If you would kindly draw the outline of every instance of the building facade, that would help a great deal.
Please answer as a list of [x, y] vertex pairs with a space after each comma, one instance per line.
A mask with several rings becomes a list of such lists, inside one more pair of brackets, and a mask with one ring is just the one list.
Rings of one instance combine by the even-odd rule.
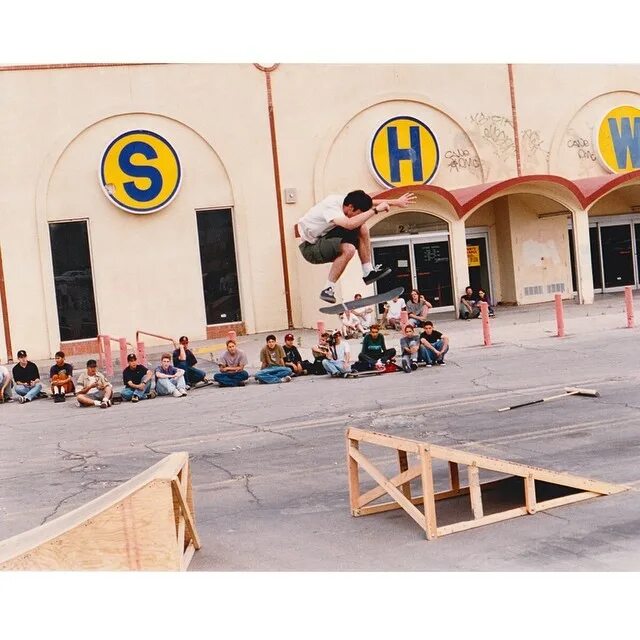
[[[71, 353], [94, 352], [98, 333], [134, 341], [137, 330], [194, 340], [226, 335], [229, 329], [248, 333], [316, 325], [320, 293], [329, 268], [308, 265], [299, 254], [295, 223], [311, 205], [328, 195], [360, 188], [389, 198], [410, 190], [417, 194], [415, 206], [376, 217], [369, 221], [375, 260], [393, 267], [393, 273], [377, 286], [419, 288], [434, 305], [434, 312], [452, 312], [467, 283], [488, 290], [493, 300], [512, 305], [549, 301], [558, 293], [588, 305], [597, 293], [639, 285], [640, 195], [640, 94], [637, 66], [553, 65], [259, 65], [173, 64], [0, 68], [0, 216], [1, 288], [0, 359], [5, 360], [23, 347], [31, 358], [47, 358], [60, 348]], [[340, 282], [338, 294], [345, 298], [374, 292], [363, 285], [358, 261], [352, 261]]]

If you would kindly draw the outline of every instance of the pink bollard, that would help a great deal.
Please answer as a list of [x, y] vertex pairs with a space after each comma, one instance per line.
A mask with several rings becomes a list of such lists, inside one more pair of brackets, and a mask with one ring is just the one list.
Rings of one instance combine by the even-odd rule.
[[237, 341], [237, 334], [235, 330], [229, 330], [228, 333], [228, 338], [226, 339], [230, 340]]
[[145, 346], [144, 342], [140, 341], [136, 343], [136, 353], [138, 362], [142, 364], [146, 364], [146, 355]]
[[565, 334], [564, 329], [564, 318], [562, 296], [560, 293], [555, 293], [555, 305], [557, 325], [557, 337], [564, 337]]
[[318, 338], [319, 338], [321, 334], [325, 332], [325, 325], [324, 321], [317, 321], [317, 328]]
[[98, 353], [98, 366], [99, 370], [103, 370], [104, 366], [104, 353], [103, 336], [99, 334], [97, 339]]
[[406, 310], [402, 311], [401, 312], [400, 321], [401, 327], [401, 329], [404, 333], [404, 329], [409, 323], [408, 312]]
[[107, 377], [112, 377], [114, 372], [113, 365], [111, 347], [111, 338], [107, 335], [103, 335], [103, 345], [105, 360], [105, 373]]
[[122, 337], [118, 339], [119, 344], [120, 360], [120, 365], [123, 370], [127, 365], [127, 347], [126, 338]]
[[484, 346], [491, 346], [491, 339], [489, 318], [488, 311], [488, 302], [479, 302], [481, 313], [482, 324], [483, 332], [483, 338]]
[[634, 318], [633, 299], [632, 286], [625, 286], [625, 303], [627, 319], [627, 328], [634, 328]]

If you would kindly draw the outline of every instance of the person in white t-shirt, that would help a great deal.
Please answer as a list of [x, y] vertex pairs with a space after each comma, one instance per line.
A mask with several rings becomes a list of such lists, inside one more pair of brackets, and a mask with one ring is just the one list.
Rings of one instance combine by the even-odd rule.
[[[364, 329], [368, 331], [372, 324], [374, 324], [375, 320], [374, 309], [372, 305], [368, 307], [363, 307], [358, 309], [354, 309], [353, 312], [358, 318]], [[354, 295], [354, 300], [362, 299], [362, 295], [358, 293]]]
[[331, 337], [329, 342], [331, 351], [331, 358], [327, 358], [322, 361], [322, 365], [331, 377], [342, 377], [351, 372], [351, 360], [349, 343], [342, 336], [341, 331], [336, 331]]
[[391, 200], [373, 199], [361, 189], [345, 195], [330, 195], [312, 207], [298, 222], [298, 229], [303, 242], [298, 246], [305, 260], [313, 264], [332, 263], [325, 288], [320, 292], [320, 299], [330, 303], [335, 303], [335, 285], [350, 260], [357, 251], [362, 266], [364, 283], [368, 285], [392, 272], [390, 268], [372, 264], [369, 231], [365, 223], [376, 214], [388, 211], [391, 206], [406, 207], [415, 202], [415, 195], [411, 193], [403, 194], [400, 198]]
[[0, 403], [10, 401], [12, 398], [12, 377], [7, 367], [0, 365]]
[[365, 329], [360, 322], [358, 316], [353, 312], [348, 309], [346, 309], [343, 314], [340, 314], [342, 325], [342, 331], [346, 339], [361, 337], [361, 335], [365, 333]]
[[383, 326], [398, 330], [401, 328], [401, 312], [406, 309], [406, 304], [404, 299], [398, 296], [396, 296], [385, 305], [385, 310], [383, 314], [382, 322]]

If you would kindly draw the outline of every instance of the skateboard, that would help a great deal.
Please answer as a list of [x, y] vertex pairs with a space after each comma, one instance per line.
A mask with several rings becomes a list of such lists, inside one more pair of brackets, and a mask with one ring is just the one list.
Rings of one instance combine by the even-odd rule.
[[329, 306], [321, 307], [319, 311], [326, 314], [338, 314], [343, 312], [348, 309], [349, 310], [357, 309], [369, 305], [382, 303], [388, 301], [397, 296], [399, 296], [403, 293], [404, 289], [403, 287], [398, 287], [388, 292], [366, 297], [356, 300], [347, 301]]

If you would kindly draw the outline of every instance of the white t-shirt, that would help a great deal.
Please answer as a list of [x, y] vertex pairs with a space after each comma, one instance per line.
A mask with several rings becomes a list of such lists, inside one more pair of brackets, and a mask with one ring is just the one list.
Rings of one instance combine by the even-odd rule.
[[9, 370], [5, 367], [0, 365], [0, 383], [4, 382], [9, 375]]
[[392, 300], [388, 302], [389, 308], [387, 316], [389, 318], [400, 319], [401, 315], [401, 311], [407, 306], [403, 298], [398, 298], [395, 302]]
[[342, 338], [339, 344], [334, 347], [336, 352], [336, 360], [341, 361], [345, 361], [346, 355], [350, 353], [350, 349], [348, 341]]
[[355, 328], [359, 321], [359, 317], [352, 313], [351, 314], [348, 319], [346, 314], [343, 315], [342, 320], [342, 326], [350, 328]]
[[336, 218], [344, 215], [342, 207], [346, 195], [330, 195], [312, 207], [298, 222], [298, 229], [302, 239], [312, 244], [316, 242], [319, 237], [325, 234], [336, 226], [332, 221]]

